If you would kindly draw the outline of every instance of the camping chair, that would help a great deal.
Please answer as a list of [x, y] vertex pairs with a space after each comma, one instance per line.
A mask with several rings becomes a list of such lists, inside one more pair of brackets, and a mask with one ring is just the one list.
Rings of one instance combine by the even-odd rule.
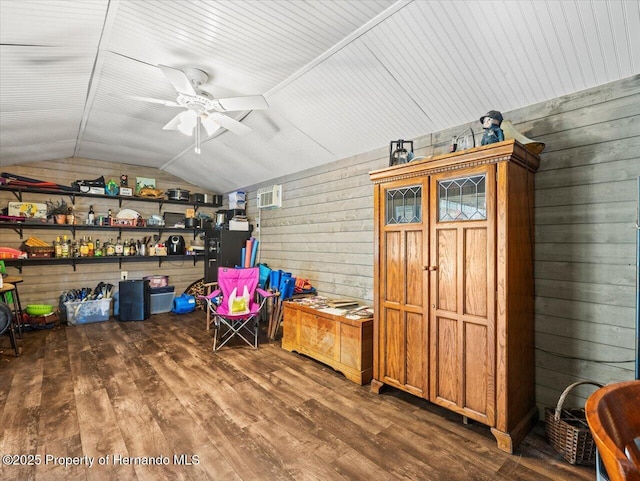
[[267, 299], [274, 295], [258, 287], [259, 281], [259, 268], [227, 268], [223, 267], [218, 269], [218, 288], [206, 296], [198, 296], [198, 298], [206, 302], [208, 311], [213, 317], [214, 329], [213, 350], [217, 351], [235, 337], [239, 337], [245, 342], [256, 349], [258, 348], [259, 315]]

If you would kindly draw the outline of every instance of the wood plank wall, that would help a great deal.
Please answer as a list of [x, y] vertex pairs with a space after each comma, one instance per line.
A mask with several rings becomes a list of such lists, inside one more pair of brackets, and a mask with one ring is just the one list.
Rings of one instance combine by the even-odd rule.
[[[135, 186], [136, 177], [155, 178], [158, 189], [181, 188], [200, 193], [211, 193], [192, 185], [158, 169], [120, 163], [71, 158], [52, 161], [36, 162], [27, 164], [3, 166], [1, 171], [33, 178], [52, 181], [64, 185], [69, 185], [77, 179], [94, 179], [103, 175], [107, 181], [112, 178], [118, 182], [121, 174], [128, 174], [130, 186]], [[9, 274], [23, 276], [24, 282], [19, 286], [22, 305], [43, 303], [57, 305], [59, 295], [65, 290], [73, 288], [94, 287], [101, 281], [118, 285], [120, 274], [118, 263], [78, 265], [75, 272], [72, 265], [25, 266], [21, 275], [14, 267], [6, 267]], [[127, 271], [129, 279], [139, 279], [145, 276], [160, 274], [169, 276], [169, 284], [175, 286], [175, 295], [179, 295], [192, 283], [203, 277], [204, 265], [202, 259], [194, 265], [192, 260], [171, 260], [171, 256], [164, 258], [161, 267], [157, 261], [141, 262], [122, 262], [122, 271]], [[103, 199], [77, 197], [76, 202], [76, 211], [79, 223], [84, 222], [91, 203], [97, 215], [106, 215], [109, 207], [115, 215], [119, 210], [118, 201], [107, 197]], [[187, 207], [172, 204], [163, 206], [160, 212], [158, 204], [123, 200], [122, 209], [128, 208], [140, 212], [145, 218], [152, 214], [158, 214], [166, 211], [183, 213]], [[24, 228], [24, 238], [35, 236], [51, 244], [58, 235], [71, 235], [70, 230], [39, 230]], [[19, 249], [21, 242], [18, 234], [9, 229], [0, 229], [0, 245]], [[70, 204], [69, 196], [41, 194], [24, 194], [23, 201], [32, 202], [58, 201], [63, 198]], [[94, 240], [98, 238], [102, 242], [108, 239], [117, 240], [117, 231], [98, 232], [77, 231], [76, 238], [91, 234]], [[0, 206], [6, 207], [8, 202], [17, 200], [11, 192], [0, 192]], [[123, 238], [138, 240], [153, 233], [131, 231], [129, 235], [123, 232]], [[212, 215], [218, 208], [198, 210]], [[187, 246], [194, 235], [184, 235]], [[180, 233], [164, 233], [161, 240], [166, 240], [168, 235]]]
[[[636, 180], [640, 173], [640, 75], [503, 114], [524, 134], [547, 144], [536, 180], [535, 272], [536, 286], [535, 312], [536, 326], [536, 396], [539, 407], [554, 406], [565, 387], [577, 380], [592, 380], [604, 383], [633, 378], [634, 341]], [[268, 182], [283, 185], [283, 208], [256, 212], [256, 191], [261, 185], [246, 187], [249, 217], [259, 228], [261, 261], [310, 280], [322, 295], [353, 297], [371, 305], [373, 293], [373, 190], [367, 172], [388, 166], [388, 146], [379, 149]], [[451, 136], [471, 126], [479, 142], [482, 130], [478, 120], [468, 124], [413, 139], [417, 155], [446, 153]], [[593, 389], [580, 387], [567, 398], [565, 406], [580, 406]]]

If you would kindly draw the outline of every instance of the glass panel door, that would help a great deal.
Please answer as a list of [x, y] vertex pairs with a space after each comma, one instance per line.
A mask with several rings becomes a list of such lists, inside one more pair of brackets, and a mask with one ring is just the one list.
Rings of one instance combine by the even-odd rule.
[[442, 180], [438, 182], [438, 221], [444, 222], [449, 221], [476, 220], [484, 220], [487, 218], [486, 197], [486, 175], [477, 175], [453, 179]]
[[422, 201], [422, 185], [416, 185], [394, 189], [388, 189], [386, 192], [386, 207], [385, 222], [387, 225], [391, 224], [422, 223], [422, 211], [421, 207]]

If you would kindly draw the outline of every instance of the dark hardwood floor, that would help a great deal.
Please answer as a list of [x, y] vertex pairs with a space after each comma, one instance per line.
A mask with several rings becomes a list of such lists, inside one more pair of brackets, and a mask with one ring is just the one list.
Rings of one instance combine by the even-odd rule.
[[[6, 335], [0, 337], [0, 454], [27, 455], [9, 460], [23, 465], [0, 465], [1, 480], [216, 480], [594, 480], [593, 468], [575, 467], [563, 461], [544, 440], [542, 426], [534, 428], [513, 456], [499, 451], [489, 429], [479, 424], [462, 425], [461, 417], [391, 388], [378, 395], [313, 360], [281, 350], [278, 343], [262, 343], [257, 351], [239, 345], [213, 354], [202, 311], [184, 315], [159, 314], [144, 322], [105, 322], [24, 333], [22, 356], [14, 358]], [[64, 467], [64, 462], [83, 462]]]

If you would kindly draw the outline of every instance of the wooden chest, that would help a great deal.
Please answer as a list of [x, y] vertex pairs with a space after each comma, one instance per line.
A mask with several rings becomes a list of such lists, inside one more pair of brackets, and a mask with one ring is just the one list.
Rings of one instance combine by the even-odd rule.
[[373, 319], [357, 320], [349, 319], [342, 316], [337, 316], [291, 302], [284, 302], [282, 347], [286, 350], [306, 355], [323, 363], [344, 374], [346, 378], [361, 385], [371, 381], [373, 369]]

